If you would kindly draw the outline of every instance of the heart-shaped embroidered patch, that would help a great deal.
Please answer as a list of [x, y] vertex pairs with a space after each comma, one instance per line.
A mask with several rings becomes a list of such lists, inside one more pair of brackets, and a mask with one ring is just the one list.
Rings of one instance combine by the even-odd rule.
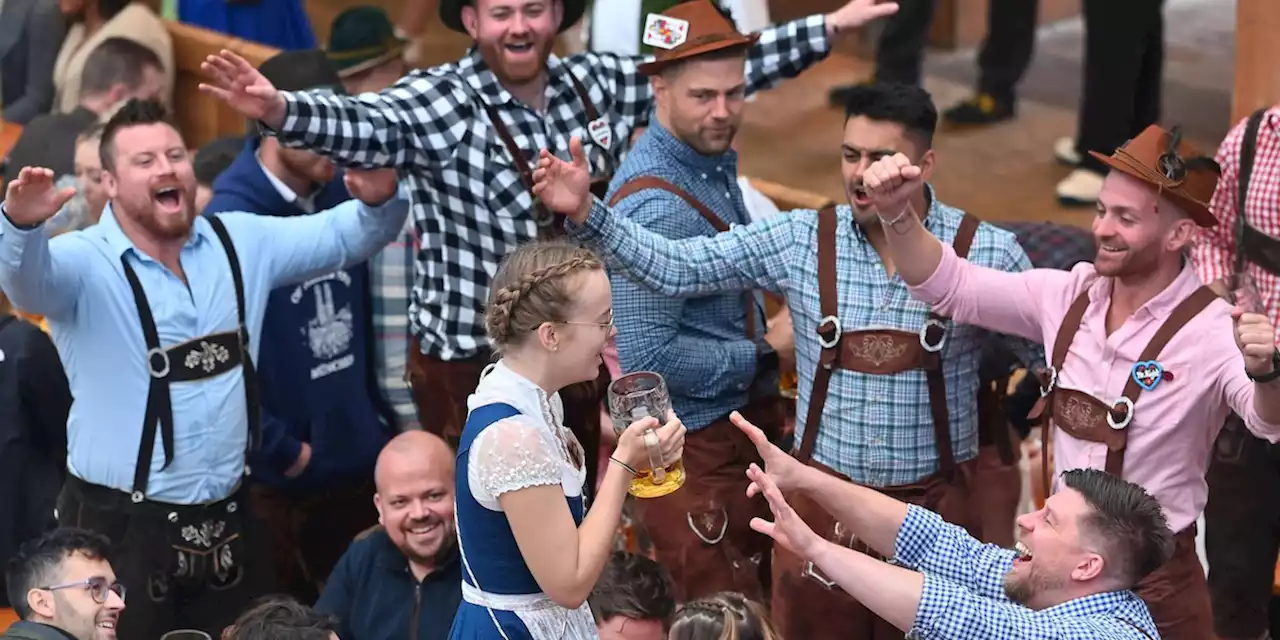
[[1162, 365], [1156, 361], [1144, 361], [1135, 363], [1132, 372], [1132, 376], [1142, 389], [1149, 391], [1153, 389], [1161, 381], [1164, 376], [1164, 371]]

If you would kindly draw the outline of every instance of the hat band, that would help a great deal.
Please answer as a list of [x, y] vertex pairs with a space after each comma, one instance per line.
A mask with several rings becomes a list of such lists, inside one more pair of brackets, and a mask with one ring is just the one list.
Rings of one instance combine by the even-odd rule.
[[328, 52], [328, 57], [332, 60], [339, 62], [353, 60], [358, 60], [383, 54], [397, 47], [403, 46], [403, 43], [394, 38], [389, 38], [379, 45], [339, 52]]

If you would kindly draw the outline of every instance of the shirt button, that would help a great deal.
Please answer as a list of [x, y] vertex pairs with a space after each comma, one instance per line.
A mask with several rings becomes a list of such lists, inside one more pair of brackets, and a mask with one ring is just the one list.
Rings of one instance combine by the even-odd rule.
[[702, 173], [701, 176], [704, 180], [708, 179], [708, 175], [706, 173]]
[[725, 193], [725, 197], [728, 199], [731, 199], [732, 197], [730, 192], [726, 191]]

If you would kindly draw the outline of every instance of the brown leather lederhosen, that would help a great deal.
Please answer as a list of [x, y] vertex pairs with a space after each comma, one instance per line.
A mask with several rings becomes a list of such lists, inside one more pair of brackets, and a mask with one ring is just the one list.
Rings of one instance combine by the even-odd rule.
[[[686, 435], [683, 461], [690, 480], [681, 491], [657, 500], [637, 501], [636, 508], [658, 561], [671, 571], [678, 601], [686, 601], [728, 590], [740, 592], [752, 599], [768, 601], [770, 541], [749, 528], [753, 517], [769, 517], [767, 503], [759, 497], [747, 498], [743, 490], [743, 477], [750, 463], [762, 464], [759, 455], [747, 437], [724, 416], [707, 426]], [[653, 189], [671, 192], [692, 207], [720, 234], [732, 227], [689, 193], [660, 178], [645, 175], [625, 182], [611, 198], [610, 206], [639, 191]], [[784, 419], [779, 397], [758, 397], [753, 393], [741, 413], [767, 433], [780, 431]], [[764, 330], [764, 322], [758, 322], [756, 298], [750, 291], [743, 294], [747, 317], [746, 334], [752, 339]]]
[[[1065, 359], [1090, 303], [1089, 291], [1085, 290], [1075, 299], [1066, 314], [1056, 336], [1049, 369], [1042, 375], [1042, 399], [1038, 415], [1050, 417], [1050, 428], [1044, 430], [1045, 452], [1042, 456], [1042, 476], [1047, 492], [1053, 493], [1049, 463], [1053, 426], [1080, 440], [1105, 444], [1107, 448], [1105, 471], [1117, 477], [1123, 477], [1124, 461], [1129, 431], [1143, 389], [1132, 372], [1119, 398], [1109, 405], [1089, 394], [1059, 386]], [[1176, 534], [1176, 549], [1172, 558], [1135, 587], [1135, 593], [1146, 602], [1163, 638], [1167, 640], [1199, 640], [1212, 637], [1212, 616], [1204, 574], [1195, 549], [1195, 524]], [[1176, 306], [1141, 353], [1136, 363], [1156, 361], [1164, 347], [1187, 323], [1218, 297], [1211, 288], [1202, 286]]]
[[[946, 336], [947, 319], [932, 312], [919, 333], [896, 330], [859, 330], [843, 332], [839, 318], [836, 238], [838, 221], [834, 207], [818, 212], [818, 282], [822, 320], [816, 330], [822, 348], [809, 400], [809, 408], [803, 436], [794, 455], [802, 462], [837, 477], [846, 477], [811, 459], [833, 370], [844, 369], [875, 375], [891, 375], [915, 369], [925, 370], [939, 458], [939, 471], [915, 484], [880, 489], [886, 495], [931, 509], [950, 522], [968, 526], [969, 510], [967, 486], [973, 463], [957, 464], [952, 446], [941, 355]], [[877, 616], [838, 587], [814, 565], [775, 545], [772, 614], [784, 637], [811, 640], [883, 640], [903, 637], [903, 632]], [[795, 512], [815, 530], [832, 541], [879, 557], [834, 520], [817, 502], [801, 494], [787, 496]], [[966, 257], [979, 223], [976, 217], [964, 215], [953, 244], [958, 257]]]

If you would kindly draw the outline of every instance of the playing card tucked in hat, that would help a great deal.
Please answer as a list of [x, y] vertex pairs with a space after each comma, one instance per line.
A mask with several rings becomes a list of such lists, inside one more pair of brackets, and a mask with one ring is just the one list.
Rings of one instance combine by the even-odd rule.
[[1220, 171], [1215, 161], [1202, 155], [1182, 139], [1180, 129], [1176, 127], [1171, 131], [1166, 131], [1157, 125], [1151, 125], [1139, 135], [1129, 141], [1109, 157], [1095, 152], [1089, 152], [1112, 169], [1117, 170], [1154, 186], [1164, 195], [1178, 203], [1199, 226], [1206, 227], [1216, 226], [1218, 222], [1208, 205], [1216, 187]]
[[646, 15], [642, 39], [643, 44], [653, 47], [655, 60], [638, 66], [639, 71], [647, 75], [652, 75], [677, 62], [713, 52], [736, 47], [748, 47], [758, 40], [760, 34], [744, 35], [737, 30], [731, 18], [727, 16], [710, 0], [694, 0], [676, 5], [665, 12]]

